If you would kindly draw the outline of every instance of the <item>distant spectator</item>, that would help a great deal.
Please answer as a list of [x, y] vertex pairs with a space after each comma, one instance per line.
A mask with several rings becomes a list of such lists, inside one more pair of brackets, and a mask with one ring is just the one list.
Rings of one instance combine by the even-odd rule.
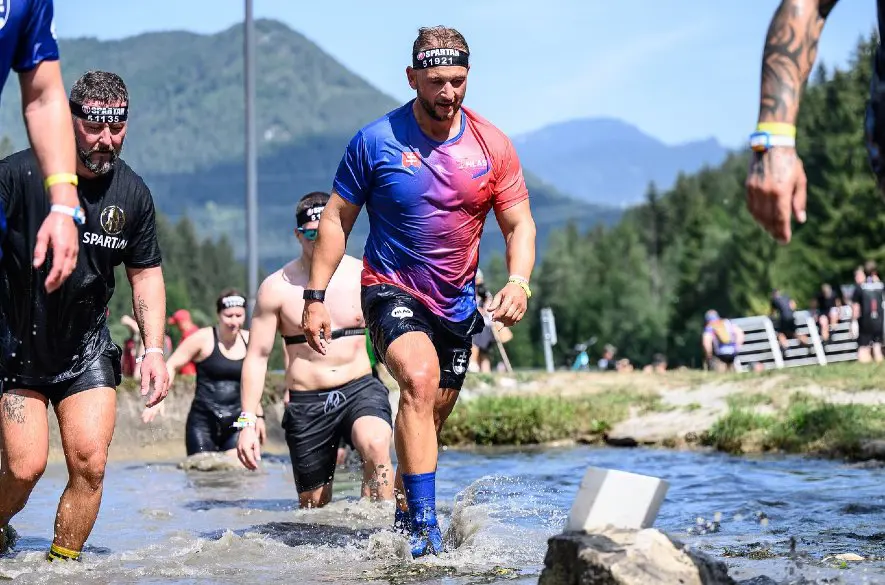
[[815, 318], [820, 332], [821, 340], [826, 343], [829, 339], [831, 328], [838, 324], [839, 320], [839, 301], [830, 284], [824, 283], [821, 287], [820, 291], [816, 298], [816, 313]]
[[777, 288], [772, 291], [771, 303], [772, 315], [775, 322], [775, 328], [778, 334], [778, 340], [782, 350], [787, 350], [789, 339], [796, 339], [801, 345], [809, 345], [809, 339], [805, 336], [797, 335], [796, 330], [795, 316], [796, 304], [787, 294], [783, 293]]
[[855, 267], [854, 276], [855, 285], [859, 286], [861, 284], [866, 280], [866, 276], [863, 264]]
[[667, 360], [665, 355], [661, 353], [656, 353], [652, 358], [652, 362], [643, 368], [643, 373], [665, 373], [667, 370]]
[[[181, 338], [179, 345], [192, 334], [196, 333], [200, 329], [192, 320], [190, 312], [185, 309], [179, 309], [169, 318], [168, 323], [177, 326], [181, 334]], [[191, 376], [196, 376], [196, 366], [194, 362], [190, 361], [180, 368], [178, 371], [180, 375]]]
[[702, 345], [705, 353], [705, 357], [709, 369], [718, 371], [734, 369], [734, 364], [744, 340], [744, 334], [742, 329], [727, 319], [722, 319], [716, 310], [710, 310], [705, 313], [705, 326], [702, 338]]
[[129, 331], [129, 337], [124, 341], [123, 346], [121, 370], [123, 376], [128, 377], [135, 377], [138, 351], [142, 351], [139, 332], [137, 324], [133, 318], [129, 315], [125, 315], [121, 318], [121, 322]]
[[607, 344], [604, 349], [602, 358], [597, 363], [597, 368], [601, 371], [609, 371], [628, 372], [633, 370], [633, 367], [628, 358], [619, 359], [615, 359], [617, 352], [617, 348], [611, 344]]
[[492, 321], [491, 316], [485, 309], [486, 305], [492, 300], [492, 296], [485, 285], [482, 272], [478, 270], [475, 278], [477, 307], [483, 318], [484, 324], [483, 329], [472, 336], [472, 347], [468, 370], [474, 372], [483, 372], [488, 373], [492, 371], [491, 358], [492, 348], [496, 346], [496, 339], [502, 343], [506, 343], [510, 341], [513, 335], [510, 329], [499, 324], [495, 325]]
[[607, 344], [604, 348], [602, 359], [598, 360], [597, 366], [600, 371], [613, 371], [617, 369], [617, 363], [615, 359], [617, 348], [610, 344]]
[[883, 312], [882, 308], [883, 298], [883, 283], [879, 280], [875, 263], [871, 261], [865, 264], [864, 269], [865, 278], [855, 289], [853, 300], [854, 316], [858, 323], [858, 362], [868, 362], [871, 358], [871, 353], [876, 362], [881, 362], [883, 358], [882, 353], [883, 327]]
[[[137, 357], [144, 355], [144, 346], [137, 323], [133, 317], [129, 315], [123, 315], [120, 320], [121, 324], [128, 328], [130, 333], [128, 338], [124, 341], [121, 362], [121, 371], [123, 376], [140, 379], [140, 368], [137, 367]], [[172, 352], [172, 340], [167, 333], [164, 337], [164, 355], [167, 359]]]

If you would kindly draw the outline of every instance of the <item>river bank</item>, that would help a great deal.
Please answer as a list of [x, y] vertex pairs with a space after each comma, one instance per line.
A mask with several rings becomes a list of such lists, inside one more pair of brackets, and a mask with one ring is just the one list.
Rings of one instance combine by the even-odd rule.
[[885, 365], [849, 363], [746, 374], [719, 374], [684, 370], [661, 374], [556, 373], [527, 376], [522, 381], [503, 378], [481, 380], [474, 391], [479, 400], [465, 402], [452, 415], [448, 439], [455, 443], [507, 444], [526, 436], [543, 441], [569, 441], [626, 446], [653, 446], [670, 448], [716, 450], [732, 454], [787, 453], [846, 459], [852, 461], [885, 460]]
[[[578, 443], [716, 450], [736, 454], [780, 452], [857, 460], [885, 459], [885, 366], [852, 363], [757, 373], [723, 375], [687, 370], [656, 374], [572, 373], [519, 372], [514, 374], [470, 374], [441, 439], [444, 446], [464, 448], [474, 446]], [[117, 426], [109, 456], [113, 460], [171, 460], [184, 458], [184, 425], [193, 395], [193, 379], [178, 377], [165, 402], [163, 414], [147, 425], [141, 421], [143, 402], [134, 380], [126, 380], [118, 391]], [[269, 436], [265, 451], [284, 455], [287, 451], [280, 423], [283, 412], [283, 378], [269, 375], [264, 400]], [[60, 441], [54, 416], [50, 414], [51, 459], [60, 460]], [[399, 395], [394, 382], [387, 377], [392, 408], [396, 411]]]

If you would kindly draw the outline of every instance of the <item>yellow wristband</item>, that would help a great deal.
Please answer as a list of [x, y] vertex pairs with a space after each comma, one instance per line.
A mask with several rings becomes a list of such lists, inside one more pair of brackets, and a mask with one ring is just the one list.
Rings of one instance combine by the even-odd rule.
[[773, 122], [762, 122], [757, 125], [757, 131], [766, 132], [772, 135], [787, 136], [795, 138], [797, 133], [795, 125], [787, 123]]
[[531, 298], [532, 294], [531, 290], [528, 284], [528, 282], [523, 279], [519, 278], [509, 278], [508, 282], [515, 284], [521, 287], [525, 291], [527, 298]]
[[78, 186], [78, 178], [76, 174], [70, 173], [55, 173], [45, 178], [44, 183], [45, 188], [48, 189], [55, 184], [64, 183], [69, 183], [75, 186]]

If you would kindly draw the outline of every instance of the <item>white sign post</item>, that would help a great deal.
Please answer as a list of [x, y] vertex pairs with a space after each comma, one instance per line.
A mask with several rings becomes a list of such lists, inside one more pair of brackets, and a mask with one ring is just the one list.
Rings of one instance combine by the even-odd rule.
[[557, 344], [557, 339], [555, 321], [552, 309], [546, 307], [541, 309], [540, 317], [541, 317], [543, 345], [547, 373], [553, 373], [554, 367], [552, 351], [552, 347]]

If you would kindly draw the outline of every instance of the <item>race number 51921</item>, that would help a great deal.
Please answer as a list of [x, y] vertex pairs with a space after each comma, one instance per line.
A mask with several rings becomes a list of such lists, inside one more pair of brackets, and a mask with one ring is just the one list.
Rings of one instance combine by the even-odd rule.
[[450, 56], [448, 57], [436, 57], [428, 59], [424, 59], [422, 62], [423, 67], [433, 66], [448, 65], [454, 65], [454, 58]]

